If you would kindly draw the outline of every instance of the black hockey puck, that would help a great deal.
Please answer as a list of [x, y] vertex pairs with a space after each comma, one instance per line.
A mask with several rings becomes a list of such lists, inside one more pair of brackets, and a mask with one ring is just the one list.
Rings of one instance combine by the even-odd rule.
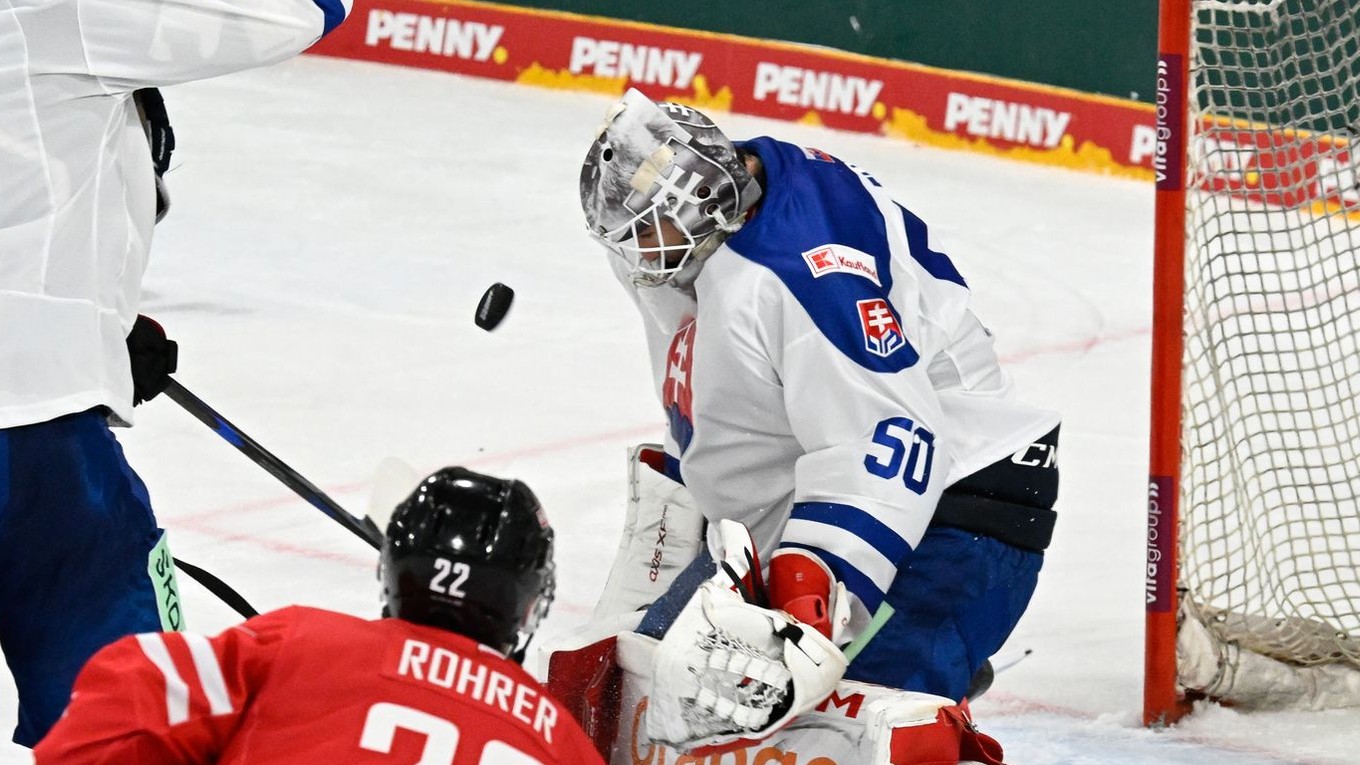
[[503, 283], [497, 282], [489, 287], [482, 296], [476, 309], [475, 320], [476, 325], [486, 331], [492, 331], [502, 322], [511, 306], [514, 296], [514, 290]]

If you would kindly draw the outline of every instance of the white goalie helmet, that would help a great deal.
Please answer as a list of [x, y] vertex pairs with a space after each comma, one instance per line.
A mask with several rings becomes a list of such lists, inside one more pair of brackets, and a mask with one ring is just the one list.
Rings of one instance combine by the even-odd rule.
[[[721, 242], [741, 227], [744, 215], [759, 199], [761, 191], [731, 142], [708, 117], [691, 107], [669, 102], [655, 102], [632, 88], [610, 110], [585, 159], [580, 178], [580, 197], [591, 234], [627, 263], [635, 283], [650, 287], [670, 282], [685, 285], [693, 282], [704, 259], [713, 253]], [[643, 247], [638, 238], [659, 227], [666, 220], [680, 233], [680, 241], [666, 241]]]

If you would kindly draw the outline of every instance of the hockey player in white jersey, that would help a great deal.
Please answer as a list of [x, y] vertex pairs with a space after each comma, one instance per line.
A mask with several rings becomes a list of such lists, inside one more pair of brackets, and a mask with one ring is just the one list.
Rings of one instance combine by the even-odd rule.
[[[138, 317], [139, 292], [154, 223], [168, 203], [158, 176], [170, 149], [168, 123], [153, 88], [278, 62], [301, 52], [347, 17], [352, 0], [0, 0], [0, 334], [0, 644], [19, 691], [18, 743], [33, 746], [61, 714], [78, 670], [97, 649], [123, 635], [182, 625], [170, 559], [142, 482], [129, 466], [106, 421], [132, 422], [134, 405], [162, 391], [174, 366], [174, 347], [155, 323]], [[153, 169], [149, 131], [160, 149]]]
[[[947, 256], [931, 248], [925, 222], [894, 200], [872, 175], [824, 152], [767, 138], [732, 143], [708, 118], [688, 106], [654, 102], [632, 89], [611, 109], [583, 164], [580, 192], [590, 232], [609, 249], [614, 270], [641, 310], [657, 388], [669, 423], [664, 455], [652, 455], [664, 477], [636, 464], [630, 525], [660, 516], [662, 527], [701, 536], [677, 517], [690, 506], [708, 522], [731, 518], [749, 528], [769, 585], [770, 605], [830, 638], [850, 661], [844, 677], [959, 700], [985, 662], [1005, 641], [1030, 601], [1055, 519], [1058, 414], [1018, 402], [994, 352], [991, 334], [970, 310], [968, 284]], [[680, 613], [698, 609], [696, 589], [715, 572], [712, 556], [698, 543], [698, 557], [680, 573], [673, 554], [663, 566], [661, 553], [630, 571], [623, 550], [597, 615], [651, 605], [639, 631], [660, 637]], [[762, 722], [730, 719], [729, 730], [763, 734], [783, 710], [776, 705]], [[711, 718], [687, 743], [712, 740]], [[650, 493], [663, 514], [646, 508]]]

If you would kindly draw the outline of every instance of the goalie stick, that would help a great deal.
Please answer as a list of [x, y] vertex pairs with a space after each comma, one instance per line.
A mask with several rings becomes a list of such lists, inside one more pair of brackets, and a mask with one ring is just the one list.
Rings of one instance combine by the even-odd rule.
[[313, 506], [366, 542], [375, 549], [382, 549], [383, 534], [369, 517], [356, 518], [309, 481], [250, 437], [172, 377], [164, 393], [187, 411]]

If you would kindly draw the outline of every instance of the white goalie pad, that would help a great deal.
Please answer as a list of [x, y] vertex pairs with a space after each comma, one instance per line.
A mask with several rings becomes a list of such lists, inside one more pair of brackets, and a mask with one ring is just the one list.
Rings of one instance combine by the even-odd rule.
[[594, 620], [606, 620], [614, 616], [635, 611], [652, 603], [666, 591], [676, 576], [700, 553], [704, 545], [704, 521], [687, 489], [648, 465], [644, 459], [646, 453], [663, 454], [660, 445], [643, 444], [630, 449], [628, 455], [628, 500], [624, 526], [618, 550], [604, 589], [593, 614]]
[[646, 730], [651, 708], [652, 670], [659, 641], [629, 632], [574, 650], [558, 650], [552, 653], [549, 687], [593, 737], [609, 765], [691, 765], [695, 763], [829, 763], [835, 765], [951, 765], [962, 762], [1001, 762], [1001, 752], [995, 741], [975, 731], [966, 711], [947, 698], [843, 680], [822, 700], [765, 738], [687, 753], [651, 739]]

